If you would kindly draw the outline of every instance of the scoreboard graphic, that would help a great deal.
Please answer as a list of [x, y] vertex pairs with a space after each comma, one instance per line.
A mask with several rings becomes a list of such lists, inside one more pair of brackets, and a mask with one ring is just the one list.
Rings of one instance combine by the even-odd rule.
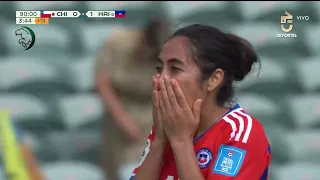
[[126, 16], [126, 11], [121, 10], [111, 11], [104, 11], [98, 10], [100, 11], [89, 11], [85, 12], [73, 11], [16, 11], [16, 24], [22, 24], [26, 25], [29, 24], [41, 25], [45, 25], [50, 23], [51, 19], [58, 18], [110, 18], [125, 18]]

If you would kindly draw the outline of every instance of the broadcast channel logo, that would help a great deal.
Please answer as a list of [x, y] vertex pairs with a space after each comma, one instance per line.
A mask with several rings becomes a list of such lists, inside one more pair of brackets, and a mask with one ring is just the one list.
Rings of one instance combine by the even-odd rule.
[[289, 12], [285, 11], [285, 16], [281, 16], [281, 26], [280, 24], [281, 30], [285, 33], [279, 34], [277, 34], [277, 38], [296, 38], [297, 36], [298, 35], [294, 33], [290, 33], [293, 29], [294, 26], [293, 21], [293, 17]]
[[[297, 38], [297, 34], [293, 33], [292, 32], [292, 31], [296, 24], [294, 26], [294, 16], [287, 11], [285, 11], [285, 15], [280, 17], [280, 26], [283, 33], [279, 34], [277, 34], [277, 38]], [[298, 15], [300, 16], [295, 16], [296, 20], [301, 21], [307, 21], [311, 18], [309, 16], [305, 15]]]

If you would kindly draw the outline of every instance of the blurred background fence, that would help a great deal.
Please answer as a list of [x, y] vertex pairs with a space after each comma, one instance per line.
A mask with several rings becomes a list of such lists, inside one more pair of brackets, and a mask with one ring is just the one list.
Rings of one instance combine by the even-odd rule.
[[[168, 18], [175, 28], [188, 24], [199, 23], [212, 25], [246, 38], [254, 45], [261, 58], [261, 71], [258, 77], [255, 72], [242, 83], [237, 85], [237, 97], [244, 108], [259, 119], [264, 125], [272, 146], [272, 166], [270, 170], [270, 180], [297, 180], [303, 178], [320, 180], [320, 6], [320, 2], [229, 2], [225, 1], [209, 2], [200, 1], [192, 2], [159, 2], [127, 1], [117, 2], [113, 1], [63, 2], [8, 2], [0, 1], [0, 108], [9, 108], [13, 120], [26, 131], [25, 139], [39, 159], [43, 172], [55, 180], [68, 178], [59, 176], [65, 170], [76, 180], [78, 175], [91, 180], [99, 179], [98, 151], [100, 146], [100, 125], [103, 113], [102, 103], [94, 90], [94, 62], [97, 50], [112, 31], [116, 31], [119, 26], [142, 26], [153, 16]], [[126, 19], [83, 18], [77, 19], [52, 19], [49, 25], [30, 25], [37, 37], [35, 46], [26, 52], [18, 47], [14, 31], [21, 26], [15, 24], [15, 10], [76, 10], [80, 11], [97, 10], [126, 10]], [[282, 33], [280, 26], [280, 16], [284, 16], [284, 10], [293, 15], [294, 27], [292, 33], [298, 34], [296, 38], [277, 38], [276, 34]], [[132, 165], [124, 165], [120, 173], [127, 180], [133, 169]], [[309, 16], [309, 21], [297, 20], [297, 16]]]

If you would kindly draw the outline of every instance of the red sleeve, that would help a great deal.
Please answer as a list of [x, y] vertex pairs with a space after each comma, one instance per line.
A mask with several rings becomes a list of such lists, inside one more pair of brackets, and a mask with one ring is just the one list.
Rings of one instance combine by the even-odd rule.
[[269, 144], [262, 127], [257, 127], [257, 124], [253, 124], [253, 128], [247, 141], [243, 141], [242, 138], [235, 140], [237, 139], [227, 136], [223, 140], [218, 143], [214, 159], [215, 159], [210, 166], [209, 172], [208, 173], [207, 180], [246, 180], [251, 179], [258, 180], [267, 180], [268, 172], [268, 167], [270, 163], [271, 159], [270, 149]]
[[141, 159], [139, 163], [135, 169], [134, 170], [131, 176], [130, 180], [132, 180], [134, 176], [135, 176], [139, 169], [139, 168], [145, 159], [150, 150], [151, 146], [152, 141], [153, 143], [155, 133], [155, 129], [154, 126], [153, 126], [151, 131], [148, 137], [144, 151], [143, 151]]

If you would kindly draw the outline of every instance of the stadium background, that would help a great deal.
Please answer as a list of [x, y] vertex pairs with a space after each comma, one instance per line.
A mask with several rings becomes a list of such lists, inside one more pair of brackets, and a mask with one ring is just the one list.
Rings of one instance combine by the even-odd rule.
[[[294, 180], [304, 178], [320, 180], [320, 77], [318, 71], [320, 67], [320, 2], [206, 2], [200, 1], [194, 2], [85, 2], [6, 2], [0, 1], [0, 107], [10, 108], [12, 118], [26, 131], [26, 139], [39, 159], [43, 172], [51, 175], [55, 180], [63, 170], [72, 178], [81, 180], [81, 174], [93, 175], [90, 179], [94, 180], [100, 172], [97, 166], [100, 133], [98, 128], [103, 113], [100, 100], [93, 91], [93, 71], [95, 55], [103, 40], [108, 38], [108, 32], [116, 30], [118, 26], [140, 26], [153, 16], [168, 18], [175, 28], [188, 24], [199, 23], [214, 25], [224, 30], [235, 33], [248, 39], [255, 47], [261, 58], [261, 74], [254, 73], [244, 82], [237, 86], [238, 99], [244, 108], [259, 119], [264, 125], [272, 146], [273, 162], [270, 170], [271, 180]], [[50, 25], [30, 25], [37, 37], [35, 46], [26, 52], [17, 46], [17, 40], [12, 33], [21, 26], [15, 24], [15, 10], [126, 10], [127, 19], [51, 19]], [[285, 10], [294, 16], [294, 28], [292, 32], [297, 34], [298, 38], [276, 38], [276, 34], [281, 33], [280, 24], [280, 16], [284, 15]], [[127, 179], [133, 168], [131, 163], [123, 166], [121, 172], [123, 179]], [[309, 21], [299, 21], [295, 18], [300, 15], [310, 17]]]

